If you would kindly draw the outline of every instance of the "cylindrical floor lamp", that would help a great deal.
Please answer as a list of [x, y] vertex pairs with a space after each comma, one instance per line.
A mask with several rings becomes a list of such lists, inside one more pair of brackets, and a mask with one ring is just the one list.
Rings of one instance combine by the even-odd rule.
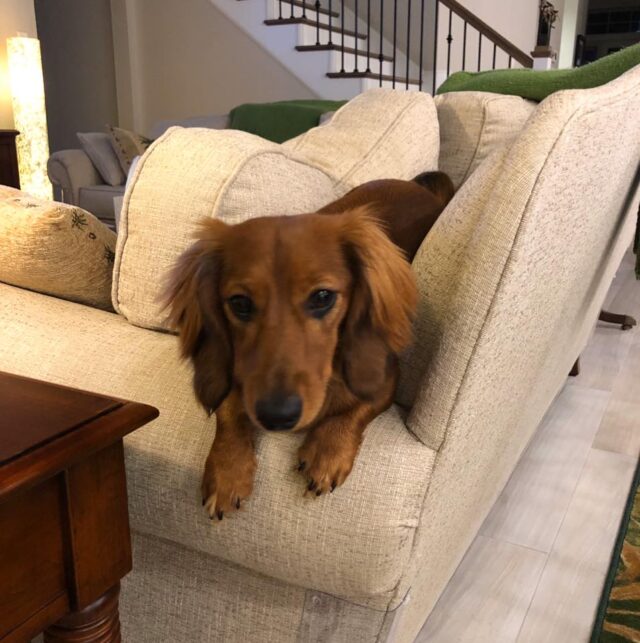
[[24, 191], [38, 197], [52, 199], [52, 187], [47, 174], [47, 163], [49, 155], [48, 138], [40, 44], [38, 39], [20, 35], [7, 39], [7, 49], [11, 92], [15, 127], [20, 133], [17, 139], [18, 162], [21, 187]]

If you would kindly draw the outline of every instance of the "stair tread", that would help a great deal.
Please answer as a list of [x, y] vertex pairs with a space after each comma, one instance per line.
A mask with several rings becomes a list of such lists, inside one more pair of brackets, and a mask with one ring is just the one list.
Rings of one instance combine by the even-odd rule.
[[[313, 45], [299, 45], [294, 48], [299, 51], [325, 51], [329, 50], [342, 51], [341, 44], [335, 44]], [[350, 54], [356, 54], [356, 48], [345, 47], [343, 52]], [[379, 54], [370, 52], [368, 57], [372, 60], [379, 61]], [[366, 50], [358, 49], [357, 52], [359, 56], [366, 57], [367, 55]], [[383, 60], [390, 62], [394, 59], [391, 56], [383, 55]]]
[[327, 8], [321, 7], [317, 10], [313, 3], [308, 2], [304, 2], [300, 0], [279, 0], [281, 3], [283, 8], [283, 12], [286, 12], [286, 7], [292, 4], [297, 7], [304, 8], [311, 11], [316, 11], [324, 15], [330, 15], [337, 18], [341, 15], [338, 12], [333, 10], [330, 12]]
[[[355, 72], [330, 72], [326, 75], [331, 78], [370, 78], [376, 80], [382, 79], [384, 81], [394, 81], [399, 84], [406, 84], [407, 82], [406, 76], [398, 75], [396, 73], [396, 76], [385, 74], [380, 75], [379, 73], [362, 71]], [[412, 85], [420, 85], [420, 80], [409, 78], [408, 83]]]
[[318, 24], [314, 21], [307, 18], [297, 17], [295, 18], [271, 19], [264, 20], [264, 24], [271, 26], [294, 24], [301, 24], [324, 30], [329, 30], [333, 33], [342, 34], [342, 32], [346, 36], [356, 37], [362, 40], [366, 40], [368, 36], [346, 29], [342, 31], [338, 25], [332, 25], [330, 29], [328, 24]]

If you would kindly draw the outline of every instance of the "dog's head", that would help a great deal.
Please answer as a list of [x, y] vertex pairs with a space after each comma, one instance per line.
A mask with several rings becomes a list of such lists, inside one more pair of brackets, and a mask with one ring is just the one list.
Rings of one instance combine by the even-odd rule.
[[169, 322], [179, 331], [183, 355], [193, 361], [195, 392], [201, 404], [212, 413], [235, 385], [241, 392], [246, 413], [253, 423], [270, 430], [305, 428], [317, 417], [323, 407], [331, 377], [342, 377], [349, 389], [360, 399], [373, 399], [388, 378], [389, 359], [409, 344], [417, 294], [410, 266], [365, 207], [339, 215], [325, 216], [317, 214], [256, 218], [231, 227], [214, 218], [201, 224], [195, 244], [180, 257], [171, 275], [167, 296], [170, 312]]

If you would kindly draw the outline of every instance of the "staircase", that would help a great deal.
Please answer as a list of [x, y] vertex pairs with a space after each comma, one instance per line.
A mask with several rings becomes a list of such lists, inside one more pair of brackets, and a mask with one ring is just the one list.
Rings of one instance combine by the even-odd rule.
[[348, 98], [374, 87], [389, 87], [434, 93], [439, 85], [452, 73], [459, 70], [479, 71], [511, 67], [532, 67], [533, 59], [455, 0], [210, 0], [323, 99]]

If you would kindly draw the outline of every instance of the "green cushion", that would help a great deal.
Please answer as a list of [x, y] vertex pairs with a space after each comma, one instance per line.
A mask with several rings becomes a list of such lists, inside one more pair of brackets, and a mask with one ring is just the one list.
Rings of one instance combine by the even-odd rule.
[[567, 89], [583, 89], [596, 87], [605, 84], [640, 63], [640, 44], [636, 44], [584, 66], [572, 69], [557, 69], [541, 71], [521, 69], [495, 70], [475, 73], [467, 72], [458, 72], [450, 76], [438, 89], [437, 94], [458, 91], [479, 91], [513, 95], [536, 101], [540, 101], [556, 91]]
[[301, 134], [318, 125], [320, 116], [324, 113], [337, 110], [348, 101], [308, 100], [293, 100], [280, 102], [257, 104], [243, 104], [233, 109], [230, 113], [230, 128], [249, 132], [276, 143], [281, 143]]

